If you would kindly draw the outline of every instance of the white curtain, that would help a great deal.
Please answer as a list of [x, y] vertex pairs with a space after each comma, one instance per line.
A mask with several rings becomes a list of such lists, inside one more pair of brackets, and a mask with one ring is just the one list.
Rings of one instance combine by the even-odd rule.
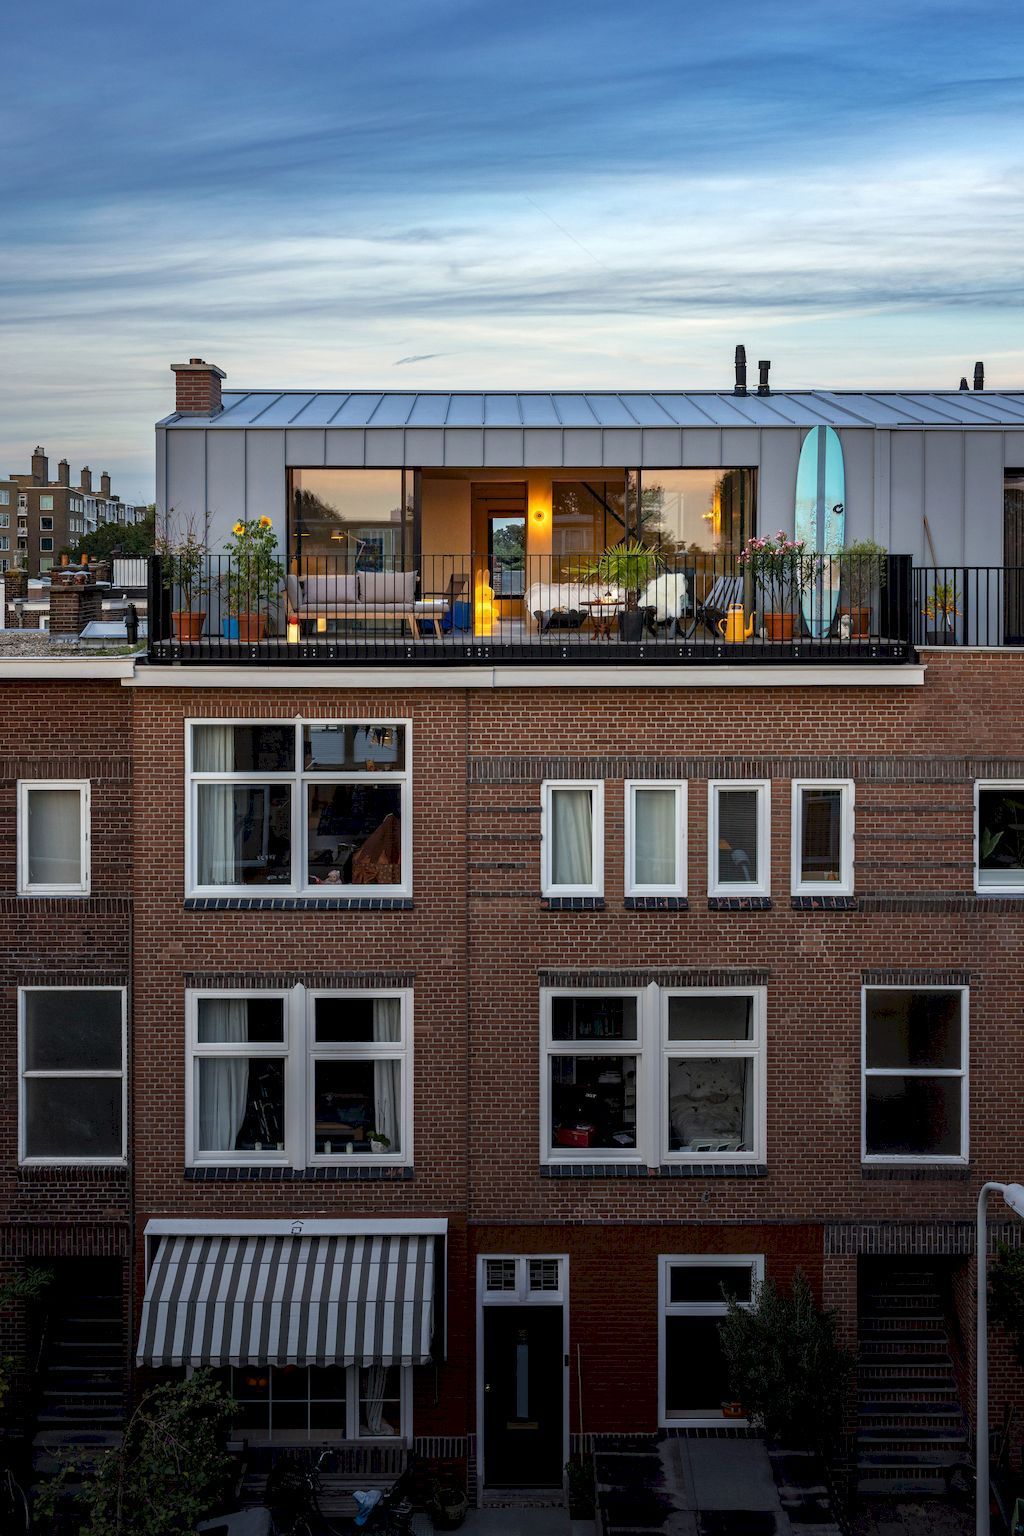
[[[397, 1059], [377, 1060], [374, 1064], [375, 1129], [389, 1139], [389, 1151], [400, 1151], [401, 1123], [400, 1075], [401, 1063]], [[373, 1037], [375, 1041], [397, 1042], [400, 1038], [401, 1019], [400, 1012], [401, 1005], [399, 998], [384, 998], [373, 1001]]]
[[675, 816], [676, 792], [672, 789], [636, 789], [634, 803], [635, 880], [639, 885], [673, 885], [676, 881], [676, 839]]
[[[234, 814], [235, 790], [230, 784], [200, 784], [198, 792], [198, 841], [197, 880], [200, 885], [232, 885], [237, 883], [235, 863]], [[207, 725], [195, 733], [196, 770], [206, 772], [230, 772], [234, 766], [234, 740], [232, 726]]]
[[[199, 1150], [204, 1151], [233, 1151], [245, 1117], [248, 1084], [249, 1060], [245, 1055], [218, 1058], [200, 1058]], [[245, 999], [203, 999], [200, 1020], [200, 1040], [219, 1043], [245, 1042], [248, 1038], [247, 1005]]]
[[593, 816], [592, 793], [589, 789], [556, 789], [551, 791], [551, 834], [552, 840], [551, 877], [553, 885], [582, 886], [593, 884], [593, 855], [592, 836]]
[[374, 1364], [364, 1370], [363, 1395], [363, 1408], [365, 1428], [368, 1435], [378, 1435], [381, 1431], [387, 1379], [387, 1368], [381, 1364]]
[[28, 883], [43, 885], [77, 885], [81, 883], [81, 795], [78, 789], [34, 789], [28, 793]]
[[758, 796], [756, 790], [718, 790], [719, 882], [724, 883], [756, 882], [758, 878]]

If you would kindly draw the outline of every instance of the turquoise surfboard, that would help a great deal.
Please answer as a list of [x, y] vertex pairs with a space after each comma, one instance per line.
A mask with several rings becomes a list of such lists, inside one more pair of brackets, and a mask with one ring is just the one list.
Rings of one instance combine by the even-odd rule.
[[[841, 554], [845, 544], [845, 473], [841, 442], [835, 430], [826, 426], [817, 426], [810, 429], [802, 445], [797, 470], [795, 505], [795, 539], [804, 541], [807, 550], [833, 557]], [[826, 559], [817, 564], [812, 588], [804, 592], [802, 603], [804, 617], [810, 634], [817, 639], [828, 634], [838, 608], [840, 593], [839, 562]]]

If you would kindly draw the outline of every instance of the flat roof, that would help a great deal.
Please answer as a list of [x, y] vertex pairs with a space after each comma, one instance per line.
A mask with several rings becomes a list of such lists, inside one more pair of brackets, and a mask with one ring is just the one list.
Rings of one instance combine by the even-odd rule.
[[641, 392], [587, 391], [279, 391], [263, 389], [223, 391], [223, 409], [217, 416], [184, 416], [175, 412], [156, 424], [161, 427], [235, 429], [338, 429], [609, 428], [632, 429], [723, 427], [787, 428], [820, 426], [876, 428], [963, 427], [1024, 429], [1024, 391], [786, 391], [740, 396], [731, 391]]

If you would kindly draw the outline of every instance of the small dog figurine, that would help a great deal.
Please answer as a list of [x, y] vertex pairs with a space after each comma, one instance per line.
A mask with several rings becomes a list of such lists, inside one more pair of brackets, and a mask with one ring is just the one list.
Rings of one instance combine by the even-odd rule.
[[838, 632], [840, 640], [848, 641], [851, 637], [851, 619], [849, 614], [844, 614], [840, 616], [838, 623]]

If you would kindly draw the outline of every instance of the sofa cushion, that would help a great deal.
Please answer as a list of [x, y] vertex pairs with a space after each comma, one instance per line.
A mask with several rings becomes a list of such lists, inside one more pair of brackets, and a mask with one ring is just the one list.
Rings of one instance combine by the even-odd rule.
[[355, 604], [358, 600], [358, 577], [354, 574], [349, 575], [313, 575], [306, 577], [304, 584], [306, 606], [314, 608], [340, 604]]
[[416, 572], [359, 572], [360, 601], [369, 604], [410, 604], [414, 597], [416, 576]]

